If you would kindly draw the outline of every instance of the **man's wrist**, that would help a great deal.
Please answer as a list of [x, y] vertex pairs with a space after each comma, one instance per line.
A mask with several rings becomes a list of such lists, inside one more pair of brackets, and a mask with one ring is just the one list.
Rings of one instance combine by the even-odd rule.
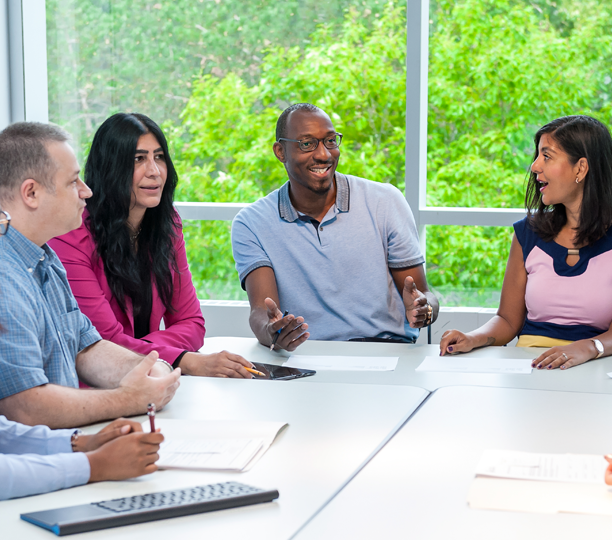
[[146, 413], [146, 408], [147, 400], [143, 401], [142, 394], [136, 389], [131, 386], [125, 385], [112, 390], [108, 390], [110, 399], [113, 404], [112, 410], [106, 418], [116, 418], [120, 416], [132, 416]]
[[431, 324], [435, 323], [438, 317], [439, 308], [438, 299], [431, 291], [427, 291], [425, 294], [427, 300], [427, 304], [431, 307]]
[[173, 371], [174, 371], [174, 367], [168, 362], [160, 358], [159, 357], [156, 361], [157, 363], [161, 363], [167, 367], [170, 373]]

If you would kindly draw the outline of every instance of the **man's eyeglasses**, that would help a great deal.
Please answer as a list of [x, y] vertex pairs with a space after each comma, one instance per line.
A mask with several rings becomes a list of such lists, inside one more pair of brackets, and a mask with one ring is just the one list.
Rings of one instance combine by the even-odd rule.
[[0, 210], [0, 235], [3, 235], [7, 233], [10, 224], [11, 218], [8, 212]]
[[308, 138], [298, 140], [283, 138], [279, 138], [278, 141], [286, 141], [298, 143], [300, 149], [304, 152], [313, 152], [318, 146], [319, 142], [323, 142], [324, 146], [328, 149], [337, 149], [341, 144], [343, 135], [339, 133], [336, 133], [329, 135], [322, 139]]

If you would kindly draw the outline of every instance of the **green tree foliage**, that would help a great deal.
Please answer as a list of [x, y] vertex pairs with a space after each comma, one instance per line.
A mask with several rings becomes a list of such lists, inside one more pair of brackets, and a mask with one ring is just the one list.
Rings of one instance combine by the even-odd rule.
[[[180, 178], [178, 200], [233, 202], [251, 202], [281, 185], [287, 176], [272, 152], [275, 122], [282, 109], [293, 102], [309, 101], [329, 112], [337, 130], [345, 134], [339, 170], [404, 188], [406, 2], [346, 0], [325, 4], [311, 0], [241, 2], [237, 0], [150, 2], [142, 0], [48, 0], [50, 64], [51, 117], [87, 141], [103, 118], [118, 110], [138, 110], [165, 122]], [[428, 155], [428, 204], [433, 206], [522, 207], [525, 177], [533, 154], [533, 135], [540, 126], [561, 115], [588, 113], [609, 124], [612, 120], [612, 49], [610, 0], [436, 0], [430, 4]], [[459, 227], [427, 227], [428, 281], [440, 291], [500, 289], [512, 233], [508, 228]], [[201, 297], [243, 298], [233, 266], [228, 222], [185, 222], [190, 265]], [[490, 301], [483, 293], [474, 301], [485, 304]]]
[[[610, 6], [585, 2], [564, 4], [551, 2], [528, 3], [499, 0], [464, 0], [460, 2], [440, 0], [432, 10], [432, 20], [435, 24], [430, 40], [428, 138], [428, 204], [436, 206], [499, 207], [522, 207], [526, 175], [534, 153], [533, 137], [537, 129], [554, 118], [571, 114], [590, 114], [609, 124], [611, 119], [609, 89], [611, 70]], [[512, 232], [503, 228], [457, 227], [429, 227], [427, 234], [428, 275], [431, 282], [445, 291], [467, 288], [496, 288], [501, 285]]]
[[428, 141], [428, 203], [435, 206], [521, 207], [524, 194], [523, 183], [533, 152], [533, 135], [540, 126], [557, 117], [583, 112], [596, 113], [600, 101], [599, 86], [603, 74], [611, 74], [609, 64], [602, 61], [601, 53], [611, 53], [610, 35], [599, 17], [582, 16], [574, 22], [572, 31], [565, 38], [540, 11], [527, 4], [495, 0], [465, 0], [458, 2], [444, 0], [437, 3], [435, 11], [437, 26], [430, 43]]
[[[231, 72], [250, 85], [259, 81], [263, 51], [272, 44], [285, 47], [295, 46], [306, 47], [311, 34], [319, 24], [342, 20], [345, 9], [357, 0], [337, 0], [330, 2], [311, 0], [160, 0], [46, 0], [49, 74], [50, 117], [72, 133], [85, 150], [97, 127], [112, 113], [129, 110], [145, 113], [159, 122], [169, 120], [176, 122], [190, 96], [193, 78], [207, 72], [221, 77]], [[383, 0], [359, 1], [375, 16], [382, 11]]]

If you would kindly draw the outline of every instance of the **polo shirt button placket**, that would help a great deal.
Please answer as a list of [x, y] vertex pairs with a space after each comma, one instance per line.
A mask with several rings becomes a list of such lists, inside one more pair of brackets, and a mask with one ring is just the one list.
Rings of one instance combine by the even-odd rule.
[[320, 226], [319, 229], [319, 239], [321, 247], [327, 247], [329, 243], [328, 240], [328, 235], [323, 235], [321, 234], [327, 226]]

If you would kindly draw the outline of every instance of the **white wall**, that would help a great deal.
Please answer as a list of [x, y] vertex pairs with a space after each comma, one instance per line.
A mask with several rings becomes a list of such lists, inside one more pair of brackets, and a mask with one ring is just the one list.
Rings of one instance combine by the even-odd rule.
[[[206, 323], [206, 337], [212, 337], [223, 336], [254, 337], [249, 325], [249, 315], [250, 311], [248, 302], [212, 300], [200, 300], [201, 307]], [[443, 333], [450, 329], [456, 329], [466, 332], [474, 329], [482, 325], [493, 317], [497, 310], [492, 308], [456, 308], [442, 307], [437, 321], [432, 327], [432, 344], [438, 344]], [[417, 343], [427, 344], [427, 331], [423, 330]]]

